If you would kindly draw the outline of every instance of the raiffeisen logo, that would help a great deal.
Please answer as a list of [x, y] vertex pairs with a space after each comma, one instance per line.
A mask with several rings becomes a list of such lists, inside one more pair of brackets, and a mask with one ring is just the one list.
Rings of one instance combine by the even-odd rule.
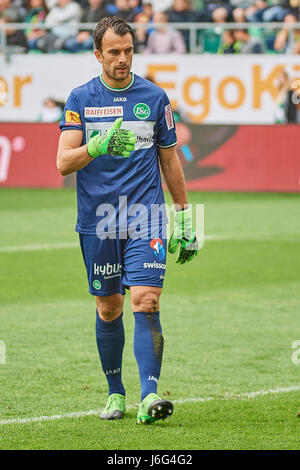
[[155, 256], [159, 259], [157, 260], [163, 260], [165, 257], [165, 252], [162, 241], [160, 238], [155, 238], [151, 240], [150, 245], [151, 247], [154, 251]]

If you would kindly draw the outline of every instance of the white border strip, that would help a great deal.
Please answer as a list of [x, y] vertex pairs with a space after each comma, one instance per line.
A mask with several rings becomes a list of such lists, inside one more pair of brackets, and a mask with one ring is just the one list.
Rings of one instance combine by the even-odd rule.
[[[260, 396], [293, 392], [294, 391], [300, 391], [300, 386], [290, 386], [288, 387], [277, 387], [273, 389], [250, 392], [238, 394], [233, 394], [227, 393], [223, 396], [219, 397], [207, 397], [189, 398], [174, 400], [172, 400], [173, 403], [178, 405], [187, 403], [200, 402], [206, 402], [221, 399], [221, 400], [240, 399], [252, 399]], [[94, 416], [99, 414], [101, 410], [96, 410], [82, 411], [63, 414], [58, 414], [54, 415], [24, 418], [17, 418], [0, 420], [0, 425], [19, 424], [24, 424], [37, 422], [52, 421], [70, 418], [79, 418], [89, 416]], [[129, 405], [125, 408], [128, 410], [136, 408], [140, 405], [137, 404], [135, 405]]]

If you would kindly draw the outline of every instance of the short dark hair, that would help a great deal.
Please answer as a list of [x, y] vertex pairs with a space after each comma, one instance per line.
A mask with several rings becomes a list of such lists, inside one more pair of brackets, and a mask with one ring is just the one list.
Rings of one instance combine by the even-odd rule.
[[130, 32], [134, 44], [135, 40], [135, 36], [133, 31], [129, 24], [122, 19], [116, 16], [111, 17], [106, 17], [102, 18], [95, 28], [93, 33], [93, 37], [95, 46], [95, 48], [101, 51], [102, 45], [102, 39], [104, 34], [108, 29], [112, 29], [117, 35], [123, 36]]
[[240, 28], [235, 30], [236, 32], [240, 32], [244, 33], [248, 35], [250, 34], [248, 29], [246, 28]]

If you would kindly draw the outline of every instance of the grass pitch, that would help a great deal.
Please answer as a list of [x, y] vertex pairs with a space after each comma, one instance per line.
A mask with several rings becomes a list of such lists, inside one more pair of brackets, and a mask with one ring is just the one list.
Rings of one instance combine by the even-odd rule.
[[94, 332], [95, 312], [94, 299], [88, 293], [86, 275], [74, 228], [76, 216], [76, 196], [73, 190], [21, 190], [1, 188], [0, 193], [0, 340], [6, 345], [6, 364], [0, 364], [0, 449], [153, 449], [157, 450], [194, 449], [299, 449], [300, 403], [300, 365], [292, 363], [292, 343], [300, 338], [299, 318], [300, 298], [300, 195], [258, 194], [190, 193], [189, 202], [205, 204], [205, 234], [209, 237], [197, 258], [187, 265], [175, 265], [175, 256], [168, 255], [166, 280], [161, 302], [161, 319], [165, 340], [164, 360], [158, 392], [175, 402], [172, 419], [149, 426], [135, 425], [140, 390], [138, 372], [133, 353], [133, 320], [127, 296], [124, 312], [126, 339], [124, 354], [123, 377], [127, 392], [128, 413], [123, 421], [109, 422], [99, 420], [96, 412], [105, 405], [107, 394], [106, 382], [100, 367]]

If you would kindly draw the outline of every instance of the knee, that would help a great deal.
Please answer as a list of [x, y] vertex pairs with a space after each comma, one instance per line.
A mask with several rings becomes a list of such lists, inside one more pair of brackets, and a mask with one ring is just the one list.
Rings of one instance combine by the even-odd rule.
[[109, 300], [109, 301], [101, 299], [100, 297], [96, 297], [96, 302], [98, 314], [101, 319], [108, 322], [116, 319], [121, 315], [123, 308], [123, 304], [121, 301], [117, 301], [116, 299]]
[[152, 290], [146, 292], [140, 291], [131, 296], [131, 305], [133, 312], [138, 312], [153, 313], [159, 311], [159, 294], [156, 290]]

